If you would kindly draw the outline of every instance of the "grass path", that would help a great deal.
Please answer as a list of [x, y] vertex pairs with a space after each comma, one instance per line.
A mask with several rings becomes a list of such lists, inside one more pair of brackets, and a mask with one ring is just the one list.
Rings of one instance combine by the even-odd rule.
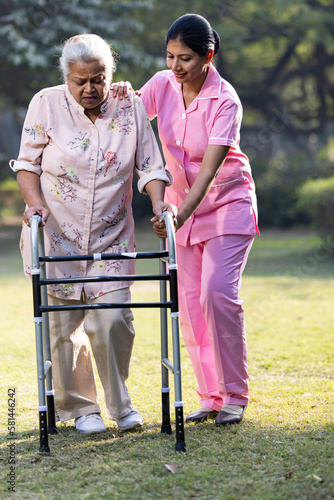
[[[72, 422], [59, 426], [59, 435], [50, 437], [51, 456], [46, 458], [38, 456], [37, 394], [34, 334], [30, 283], [21, 274], [21, 265], [15, 241], [17, 231], [7, 228], [6, 239], [0, 229], [1, 247], [0, 258], [1, 334], [0, 382], [1, 452], [0, 498], [45, 499], [168, 499], [229, 500], [334, 499], [334, 493], [334, 257], [334, 246], [328, 242], [323, 244], [312, 234], [297, 232], [266, 232], [256, 240], [243, 281], [242, 292], [247, 322], [251, 400], [243, 424], [217, 429], [212, 423], [185, 426], [188, 454], [174, 454], [175, 437], [160, 434], [160, 404], [159, 323], [158, 312], [150, 310], [135, 310], [136, 338], [128, 385], [134, 405], [144, 415], [145, 425], [141, 431], [120, 434], [114, 423], [106, 421], [108, 429], [106, 434], [94, 437], [77, 435]], [[7, 428], [8, 391], [11, 387], [16, 389], [15, 477], [16, 493], [8, 492], [10, 437]], [[187, 353], [181, 340], [183, 396], [186, 414], [198, 407], [193, 374]], [[152, 284], [136, 284], [133, 290], [133, 301], [156, 296], [156, 286]], [[138, 234], [138, 250], [152, 249], [152, 244], [145, 234]], [[105, 418], [102, 391], [99, 384], [102, 413]], [[171, 472], [165, 465], [173, 466]]]

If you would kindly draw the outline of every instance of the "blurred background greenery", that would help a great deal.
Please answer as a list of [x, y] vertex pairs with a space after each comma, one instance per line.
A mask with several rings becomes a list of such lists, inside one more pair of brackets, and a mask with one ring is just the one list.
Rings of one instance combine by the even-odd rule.
[[[194, 12], [206, 17], [221, 37], [221, 50], [216, 59], [216, 65], [221, 75], [236, 88], [244, 107], [241, 148], [250, 158], [259, 200], [260, 226], [284, 228], [302, 224], [313, 224], [323, 234], [334, 233], [329, 223], [334, 203], [334, 8], [332, 0], [279, 0], [272, 2], [265, 0], [229, 0], [225, 2], [214, 0], [125, 1], [99, 0], [2, 0], [0, 19], [0, 222], [21, 210], [23, 206], [7, 161], [17, 157], [22, 126], [28, 104], [34, 93], [43, 88], [61, 83], [57, 66], [62, 42], [70, 36], [84, 32], [94, 32], [105, 38], [119, 55], [115, 80], [129, 80], [135, 89], [139, 89], [157, 70], [165, 69], [165, 36], [171, 23], [186, 12]], [[134, 200], [134, 211], [139, 218], [150, 210], [147, 198], [136, 194]]]

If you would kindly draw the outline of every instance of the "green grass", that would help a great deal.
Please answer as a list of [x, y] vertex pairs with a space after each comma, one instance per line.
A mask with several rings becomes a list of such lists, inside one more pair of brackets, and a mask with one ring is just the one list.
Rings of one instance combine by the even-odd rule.
[[[30, 283], [22, 275], [17, 239], [17, 228], [1, 228], [0, 277], [1, 309], [0, 368], [1, 410], [1, 473], [0, 498], [41, 499], [172, 499], [239, 500], [334, 499], [334, 302], [334, 246], [325, 245], [313, 234], [305, 232], [264, 232], [255, 242], [243, 280], [242, 296], [246, 310], [251, 399], [244, 421], [240, 425], [217, 428], [211, 423], [185, 426], [187, 454], [175, 454], [175, 437], [161, 434], [159, 312], [151, 309], [135, 310], [136, 338], [128, 384], [134, 406], [144, 415], [145, 425], [140, 431], [120, 434], [114, 422], [107, 422], [100, 383], [99, 389], [102, 411], [108, 429], [105, 435], [83, 436], [77, 434], [72, 421], [59, 427], [59, 435], [49, 437], [51, 457], [40, 457], [38, 453], [37, 384], [31, 290]], [[7, 493], [6, 476], [8, 472], [7, 390], [12, 387], [17, 390], [16, 423], [16, 494]], [[186, 414], [198, 407], [194, 378], [188, 355], [181, 340], [183, 398]], [[157, 299], [157, 283], [135, 284], [133, 291], [133, 301]], [[141, 231], [137, 237], [139, 251], [157, 248], [157, 242]], [[142, 260], [136, 272], [149, 272], [148, 262]], [[174, 474], [165, 465], [176, 465]]]

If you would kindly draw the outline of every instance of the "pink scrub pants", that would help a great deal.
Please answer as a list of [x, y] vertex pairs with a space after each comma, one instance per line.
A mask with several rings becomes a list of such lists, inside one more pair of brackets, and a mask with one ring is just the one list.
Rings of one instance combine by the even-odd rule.
[[180, 325], [185, 344], [191, 359], [198, 385], [197, 389], [201, 402], [201, 406], [220, 410], [223, 404], [247, 405], [249, 398], [247, 364], [246, 337], [242, 302], [239, 296], [242, 274], [255, 236], [244, 235], [223, 235], [201, 243], [184, 247], [177, 245]]

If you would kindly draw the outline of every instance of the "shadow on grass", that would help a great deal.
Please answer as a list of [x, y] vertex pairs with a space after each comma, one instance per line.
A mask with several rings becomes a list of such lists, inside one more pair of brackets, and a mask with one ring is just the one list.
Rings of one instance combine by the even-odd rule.
[[[216, 427], [213, 421], [209, 421], [199, 424], [190, 424], [185, 426], [185, 437], [187, 448], [187, 453], [175, 453], [175, 456], [191, 455], [200, 458], [207, 455], [213, 455], [219, 450], [217, 457], [224, 458], [228, 462], [238, 461], [241, 457], [245, 465], [248, 454], [272, 460], [277, 456], [282, 458], [294, 455], [297, 463], [302, 463], [306, 457], [314, 457], [313, 463], [316, 464], [316, 449], [320, 444], [321, 454], [318, 458], [329, 459], [328, 465], [333, 464], [334, 422], [327, 421], [323, 423], [307, 422], [285, 423], [281, 421], [268, 424], [259, 420], [249, 417], [240, 424], [221, 427]], [[57, 425], [58, 434], [49, 435], [50, 457], [39, 457], [47, 459], [52, 457], [65, 459], [64, 450], [68, 453], [68, 458], [79, 449], [92, 447], [102, 455], [113, 453], [122, 452], [126, 449], [150, 449], [153, 456], [163, 450], [168, 455], [175, 451], [175, 437], [174, 424], [172, 421], [172, 434], [161, 433], [161, 427], [160, 423], [146, 424], [141, 428], [125, 432], [119, 431], [115, 424], [107, 425], [107, 432], [87, 435], [77, 432], [73, 423]], [[22, 457], [33, 459], [39, 456], [39, 430], [35, 428], [30, 430], [15, 434], [13, 438]], [[1, 436], [1, 446], [6, 446], [9, 436]], [[304, 453], [298, 455], [299, 451], [305, 447]]]
[[[302, 415], [296, 414], [296, 423], [279, 422], [272, 418], [264, 423], [256, 414], [255, 406], [241, 424], [216, 428], [213, 422], [186, 425], [185, 434], [187, 453], [175, 453], [175, 431], [170, 435], [160, 434], [160, 423], [146, 424], [141, 429], [130, 432], [119, 432], [113, 423], [104, 434], [84, 435], [77, 433], [73, 425], [59, 425], [59, 434], [49, 436], [51, 455], [47, 457], [38, 455], [39, 438], [37, 429], [18, 433], [15, 438], [16, 442], [17, 491], [24, 492], [23, 498], [68, 498], [68, 487], [73, 492], [72, 499], [87, 498], [154, 499], [167, 498], [173, 500], [177, 498], [205, 500], [215, 500], [223, 498], [229, 500], [242, 498], [258, 500], [305, 499], [309, 498], [330, 499], [334, 494], [334, 462], [333, 449], [334, 427], [331, 422], [302, 421]], [[276, 406], [271, 409], [274, 416], [281, 410]], [[1, 466], [8, 469], [8, 464], [3, 460]], [[7, 447], [5, 436], [2, 448]]]

